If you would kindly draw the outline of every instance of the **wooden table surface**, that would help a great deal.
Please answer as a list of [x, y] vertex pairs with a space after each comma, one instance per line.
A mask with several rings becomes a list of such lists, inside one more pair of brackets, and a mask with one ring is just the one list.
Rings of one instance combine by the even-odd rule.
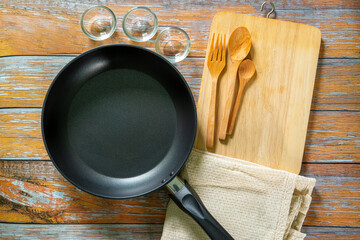
[[[208, 35], [212, 18], [217, 11], [233, 9], [245, 14], [265, 16], [266, 12], [258, 11], [262, 1], [239, 0], [191, 0], [177, 1], [173, 0], [133, 1], [109, 0], [97, 1], [79, 0], [0, 0], [0, 7], [0, 223], [0, 239], [51, 239], [55, 238], [64, 239], [160, 239], [167, 204], [169, 200], [166, 190], [162, 189], [143, 197], [127, 200], [110, 200], [92, 196], [77, 189], [64, 179], [53, 166], [44, 148], [40, 127], [40, 117], [42, 102], [49, 85], [58, 71], [76, 55], [96, 46], [113, 43], [128, 43], [147, 47], [154, 50], [154, 40], [139, 44], [129, 41], [121, 29], [122, 16], [132, 7], [143, 5], [151, 8], [158, 16], [160, 29], [169, 26], [179, 26], [189, 33], [192, 43], [192, 49], [187, 59], [176, 65], [188, 82], [197, 102]], [[318, 27], [323, 35], [301, 174], [318, 179], [312, 202], [302, 230], [308, 234], [308, 239], [360, 239], [360, 39], [360, 0], [293, 0], [289, 1], [275, 1], [277, 19], [312, 25]], [[82, 33], [79, 23], [80, 16], [87, 8], [96, 4], [102, 4], [111, 8], [117, 16], [118, 24], [115, 34], [108, 40], [97, 42], [90, 40]]]

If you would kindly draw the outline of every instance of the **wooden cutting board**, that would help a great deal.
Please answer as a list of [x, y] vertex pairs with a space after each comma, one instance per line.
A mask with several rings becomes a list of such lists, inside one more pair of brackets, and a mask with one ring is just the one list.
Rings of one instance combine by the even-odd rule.
[[216, 14], [211, 25], [210, 37], [214, 32], [227, 34], [227, 42], [234, 28], [245, 26], [251, 33], [252, 46], [248, 58], [252, 59], [256, 67], [256, 73], [254, 78], [245, 89], [235, 125], [233, 134], [224, 141], [218, 139], [219, 128], [225, 105], [228, 89], [234, 76], [229, 74], [230, 58], [227, 53], [227, 64], [220, 77], [218, 84], [215, 136], [215, 145], [213, 149], [206, 149], [205, 144], [208, 112], [209, 108], [211, 85], [210, 73], [206, 64], [209, 52], [210, 42], [208, 43], [198, 104], [198, 129], [195, 148], [231, 157], [235, 157], [277, 169], [281, 169], [298, 174], [300, 171], [306, 136], [321, 39], [321, 34], [318, 28], [312, 26], [277, 20], [245, 15], [229, 11], [224, 11]]

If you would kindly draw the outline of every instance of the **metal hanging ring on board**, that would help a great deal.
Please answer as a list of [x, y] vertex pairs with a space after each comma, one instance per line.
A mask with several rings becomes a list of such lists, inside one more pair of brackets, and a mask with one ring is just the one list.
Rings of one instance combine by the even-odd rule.
[[268, 12], [266, 16], [268, 19], [270, 15], [270, 14], [274, 12], [275, 11], [275, 7], [273, 3], [270, 1], [267, 1], [263, 2], [261, 6], [260, 11], [264, 11], [263, 10], [265, 4], [270, 4], [272, 8], [271, 11]]

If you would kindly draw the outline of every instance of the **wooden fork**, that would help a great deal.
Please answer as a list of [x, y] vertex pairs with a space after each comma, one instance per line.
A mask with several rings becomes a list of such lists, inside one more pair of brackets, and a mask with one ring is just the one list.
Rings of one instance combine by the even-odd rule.
[[[224, 68], [226, 63], [226, 46], [225, 48], [226, 34], [217, 34], [213, 33], [210, 48], [207, 64], [211, 77], [211, 90], [209, 110], [208, 119], [207, 131], [206, 136], [206, 148], [214, 148], [214, 132], [215, 126], [216, 106], [216, 102], [217, 84], [219, 76]], [[216, 37], [216, 41], [214, 45], [214, 43]]]

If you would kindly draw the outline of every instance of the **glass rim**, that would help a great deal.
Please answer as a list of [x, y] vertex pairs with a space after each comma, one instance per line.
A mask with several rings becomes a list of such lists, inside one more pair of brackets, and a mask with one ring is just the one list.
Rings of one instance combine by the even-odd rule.
[[[188, 35], [184, 30], [178, 27], [168, 27], [164, 29], [158, 34], [158, 35], [155, 42], [155, 49], [157, 53], [163, 56], [168, 60], [173, 63], [179, 62], [186, 58], [190, 51], [191, 45], [190, 37]], [[183, 33], [187, 40], [187, 44], [186, 49], [182, 55], [176, 59], [176, 58], [170, 58], [163, 55], [160, 50], [159, 43], [161, 36], [166, 32], [173, 29], [179, 31]]]
[[[150, 8], [143, 6], [138, 6], [129, 10], [124, 16], [122, 23], [122, 28], [125, 34], [129, 39], [134, 41], [137, 42], [144, 42], [150, 39], [156, 34], [158, 27], [158, 20], [156, 15]], [[130, 13], [138, 9], [142, 9], [147, 11], [151, 13], [151, 14], [154, 18], [154, 28], [153, 30], [146, 39], [141, 39], [133, 37], [131, 34], [129, 34], [125, 27], [125, 21]]]
[[[93, 6], [84, 11], [83, 15], [82, 13], [80, 24], [83, 31], [90, 39], [97, 40], [104, 40], [112, 36], [116, 29], [117, 22], [116, 17], [112, 10], [105, 6], [100, 5], [96, 6]], [[109, 33], [104, 36], [97, 37], [93, 35], [85, 28], [84, 23], [84, 19], [86, 14], [90, 11], [97, 8], [104, 9], [108, 11], [110, 14], [113, 21], [113, 24]]]

